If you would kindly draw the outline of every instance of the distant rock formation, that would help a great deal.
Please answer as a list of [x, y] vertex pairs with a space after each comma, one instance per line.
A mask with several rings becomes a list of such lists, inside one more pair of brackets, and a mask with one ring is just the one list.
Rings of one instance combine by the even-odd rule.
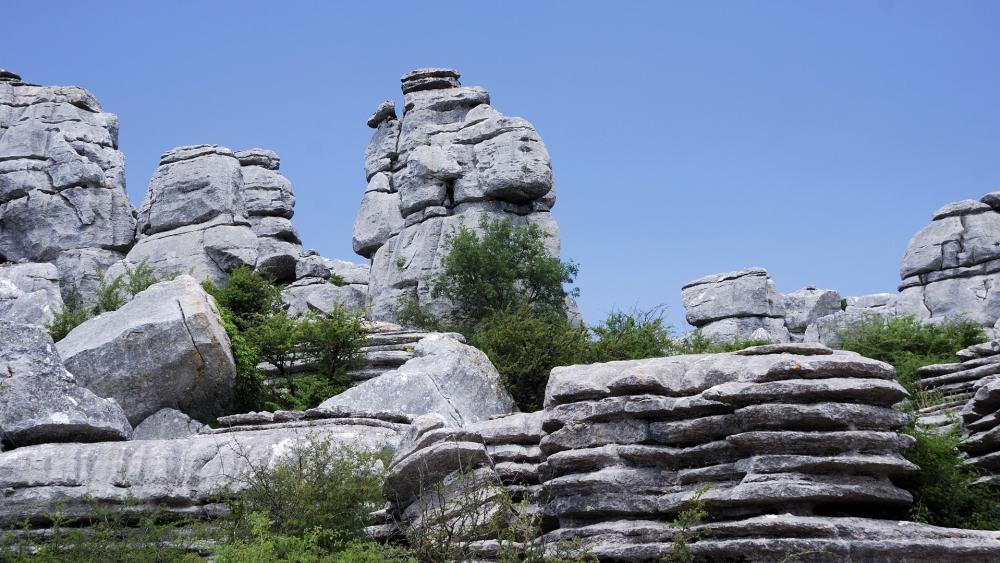
[[134, 211], [125, 191], [124, 158], [118, 147], [118, 117], [104, 111], [90, 92], [75, 86], [40, 86], [23, 82], [16, 74], [0, 69], [0, 261], [19, 262], [52, 262], [58, 267], [65, 297], [73, 289], [92, 296], [97, 286], [97, 271], [102, 271], [119, 259], [132, 245], [135, 226]]
[[401, 79], [404, 101], [403, 116], [398, 119], [393, 101], [382, 102], [367, 123], [376, 130], [365, 153], [365, 176], [368, 183], [354, 227], [353, 246], [358, 255], [373, 259], [369, 289], [370, 315], [376, 320], [394, 320], [399, 299], [408, 295], [436, 314], [446, 311], [447, 304], [431, 296], [430, 279], [440, 268], [444, 238], [460, 224], [478, 230], [483, 213], [490, 219], [509, 218], [517, 225], [536, 224], [548, 235], [546, 244], [552, 255], [559, 255], [559, 231], [550, 211], [556, 202], [550, 159], [544, 144], [532, 125], [524, 119], [504, 116], [489, 105], [490, 95], [480, 87], [461, 87], [457, 70], [428, 68], [407, 72]]
[[788, 342], [790, 338], [785, 322], [785, 298], [778, 292], [767, 271], [761, 268], [751, 268], [738, 271], [707, 276], [690, 282], [682, 287], [682, 301], [687, 313], [687, 321], [692, 325], [699, 328], [703, 335], [714, 340], [730, 342], [761, 338], [773, 342]]
[[901, 277], [899, 301], [901, 309], [922, 319], [938, 319], [963, 317], [983, 326], [992, 327], [1000, 317], [1000, 267], [1000, 192], [992, 192], [979, 201], [965, 200], [946, 205], [934, 213], [931, 223], [911, 238], [904, 255], [900, 272]]

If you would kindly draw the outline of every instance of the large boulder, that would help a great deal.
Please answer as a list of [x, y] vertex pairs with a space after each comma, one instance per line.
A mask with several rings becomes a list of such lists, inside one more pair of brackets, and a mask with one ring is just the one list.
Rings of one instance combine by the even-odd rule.
[[133, 434], [133, 440], [155, 440], [183, 438], [197, 434], [208, 428], [208, 427], [176, 409], [165, 408], [158, 411], [144, 420], [135, 427]]
[[556, 203], [550, 156], [534, 127], [527, 120], [505, 116], [489, 106], [490, 95], [480, 87], [461, 87], [457, 70], [436, 68], [411, 71], [401, 78], [405, 110], [401, 118], [397, 118], [394, 103], [383, 102], [367, 122], [375, 131], [365, 154], [365, 178], [368, 182], [354, 226], [353, 245], [355, 252], [372, 260], [372, 274], [369, 292], [370, 316], [377, 320], [395, 320], [400, 298], [410, 297], [431, 312], [442, 313], [450, 307], [444, 298], [432, 296], [429, 280], [440, 270], [446, 237], [461, 225], [478, 230], [482, 215], [490, 219], [508, 219], [517, 225], [536, 224], [547, 236], [546, 245], [551, 255], [559, 256], [559, 230], [549, 211]]
[[113, 399], [102, 399], [87, 389], [78, 386], [72, 375], [66, 371], [51, 337], [43, 330], [37, 327], [0, 320], [0, 429], [3, 445], [9, 448], [49, 442], [83, 442], [125, 440], [131, 436], [132, 429], [120, 406]]
[[0, 317], [8, 321], [43, 326], [52, 322], [56, 314], [60, 312], [63, 306], [60, 287], [60, 275], [55, 265], [47, 263], [0, 264]]
[[65, 287], [90, 291], [94, 288], [71, 286], [77, 278], [63, 272], [60, 259], [64, 253], [99, 251], [112, 253], [119, 257], [132, 245], [135, 225], [133, 210], [125, 190], [124, 157], [118, 149], [118, 117], [103, 111], [90, 92], [75, 86], [41, 86], [23, 82], [15, 73], [5, 73], [0, 79], [0, 231], [0, 261], [53, 262], [60, 266]]
[[322, 403], [318, 409], [330, 409], [346, 407], [376, 411], [396, 411], [416, 416], [433, 413], [440, 414], [453, 425], [462, 425], [482, 421], [496, 415], [503, 415], [517, 410], [514, 401], [501, 383], [499, 374], [485, 354], [473, 347], [463, 344], [450, 335], [431, 335], [419, 341], [414, 348], [415, 357], [396, 369], [362, 383]]
[[122, 405], [129, 420], [135, 425], [162, 408], [175, 408], [199, 420], [210, 420], [224, 413], [230, 402], [235, 378], [235, 367], [229, 341], [214, 302], [194, 278], [184, 275], [172, 281], [158, 283], [137, 295], [128, 303], [116, 311], [105, 313], [80, 325], [56, 345], [67, 366], [81, 384], [101, 396], [114, 398]]
[[682, 288], [682, 301], [685, 308], [687, 321], [692, 325], [699, 328], [706, 337], [721, 341], [735, 341], [762, 338], [775, 342], [787, 342], [790, 338], [784, 319], [786, 309], [783, 295], [778, 292], [767, 271], [762, 268], [750, 268], [742, 270], [706, 276], [685, 284]]

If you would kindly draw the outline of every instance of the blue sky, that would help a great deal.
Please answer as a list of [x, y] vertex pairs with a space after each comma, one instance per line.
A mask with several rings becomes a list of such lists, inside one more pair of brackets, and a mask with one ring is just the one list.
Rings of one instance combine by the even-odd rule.
[[361, 260], [351, 252], [351, 227], [364, 187], [362, 155], [371, 133], [364, 121], [383, 98], [401, 99], [398, 77], [409, 68], [446, 65], [461, 70], [463, 84], [487, 87], [498, 110], [530, 119], [541, 134], [552, 156], [559, 200], [554, 212], [562, 230], [563, 255], [580, 263], [581, 306], [588, 321], [597, 321], [612, 309], [666, 304], [671, 323], [683, 326], [680, 285], [702, 275], [754, 265], [767, 267], [783, 292], [814, 284], [850, 295], [894, 290], [905, 244], [940, 205], [1000, 189], [1000, 2], [846, 2], [377, 2], [46, 2], [4, 1], [0, 64], [34, 83], [83, 85], [121, 119], [120, 147], [125, 154], [129, 195], [138, 206], [161, 152], [178, 145], [212, 142], [238, 148], [261, 146], [276, 150], [299, 198], [295, 220], [306, 245], [332, 257]]

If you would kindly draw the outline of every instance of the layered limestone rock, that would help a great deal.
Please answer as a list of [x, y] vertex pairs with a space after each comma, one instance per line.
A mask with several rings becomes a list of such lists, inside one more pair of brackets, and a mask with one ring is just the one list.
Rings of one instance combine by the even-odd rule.
[[455, 425], [463, 425], [487, 419], [492, 416], [509, 414], [516, 409], [515, 403], [500, 381], [500, 375], [484, 353], [461, 342], [452, 335], [434, 334], [421, 339], [413, 347], [413, 358], [396, 369], [383, 373], [323, 402], [318, 409], [350, 408], [372, 410], [388, 410], [415, 415], [437, 413]]
[[986, 344], [973, 347], [965, 351], [965, 356], [976, 355], [962, 364], [981, 363], [982, 367], [970, 369], [979, 370], [980, 374], [971, 388], [972, 398], [961, 408], [961, 418], [965, 431], [965, 437], [959, 447], [967, 456], [966, 463], [974, 467], [983, 474], [976, 484], [995, 486], [1000, 485], [1000, 371], [993, 368], [1000, 365], [1000, 342], [994, 341]]
[[931, 365], [918, 368], [915, 373], [918, 380], [918, 386], [934, 398], [933, 405], [918, 410], [918, 424], [927, 427], [937, 427], [943, 430], [951, 429], [954, 423], [959, 420], [958, 414], [974, 396], [977, 390], [1000, 374], [1000, 342], [994, 340], [986, 343], [972, 346], [957, 352], [957, 361], [952, 363]]
[[550, 211], [556, 200], [548, 151], [532, 125], [524, 119], [504, 116], [491, 107], [489, 94], [480, 87], [461, 87], [458, 72], [448, 69], [418, 69], [403, 76], [404, 105], [402, 118], [398, 118], [393, 102], [383, 102], [367, 122], [376, 131], [365, 153], [365, 175], [368, 183], [354, 227], [353, 243], [356, 253], [373, 260], [369, 295], [372, 319], [393, 321], [400, 298], [409, 297], [436, 313], [445, 312], [448, 304], [430, 296], [430, 280], [440, 267], [445, 237], [460, 225], [478, 230], [483, 215], [490, 219], [508, 218], [517, 225], [536, 224], [547, 236], [547, 247], [554, 256], [559, 254], [559, 231]]
[[96, 290], [95, 266], [105, 269], [132, 246], [135, 224], [134, 211], [125, 191], [124, 158], [118, 147], [118, 119], [116, 115], [104, 112], [91, 93], [76, 86], [41, 86], [23, 82], [16, 74], [4, 71], [0, 76], [0, 261], [52, 262], [58, 267], [65, 292], [75, 289], [90, 297]]
[[833, 507], [841, 514], [864, 514], [872, 508], [905, 508], [912, 500], [908, 492], [897, 487], [890, 478], [918, 470], [901, 455], [913, 439], [896, 432], [907, 420], [890, 406], [907, 396], [905, 390], [893, 380], [893, 367], [849, 352], [834, 352], [820, 345], [788, 344], [751, 348], [732, 354], [687, 356], [554, 368], [546, 392], [543, 482], [550, 501], [548, 509], [564, 529], [631, 519], [668, 521], [687, 508], [703, 486], [708, 488], [700, 497], [713, 519], [722, 520], [767, 513], [824, 514]]
[[235, 379], [235, 367], [229, 340], [214, 302], [194, 278], [184, 275], [174, 280], [155, 284], [139, 294], [118, 310], [105, 313], [78, 326], [56, 345], [68, 368], [82, 385], [103, 397], [112, 397], [121, 404], [129, 420], [135, 425], [162, 408], [174, 408], [204, 422], [224, 413], [229, 405]]
[[785, 298], [778, 292], [767, 271], [762, 268], [750, 268], [743, 270], [707, 276], [685, 284], [682, 288], [682, 301], [686, 311], [687, 322], [698, 328], [705, 337], [715, 340], [728, 342], [761, 339], [773, 342], [787, 342], [791, 339], [785, 324]]
[[22, 448], [0, 454], [0, 487], [4, 492], [4, 502], [0, 504], [0, 527], [20, 527], [26, 519], [45, 523], [56, 507], [64, 514], [92, 514], [94, 503], [118, 510], [126, 501], [133, 511], [160, 509], [213, 516], [224, 514], [227, 490], [239, 490], [247, 485], [246, 478], [253, 467], [272, 467], [283, 462], [294, 461], [297, 452], [318, 441], [331, 443], [334, 452], [344, 448], [373, 451], [394, 450], [406, 424], [361, 416], [327, 417], [312, 415], [289, 421], [233, 425], [178, 439], [153, 439], [93, 444], [46, 444]]
[[0, 437], [3, 447], [9, 448], [49, 442], [89, 442], [127, 440], [133, 431], [120, 406], [113, 399], [102, 399], [87, 389], [78, 386], [73, 376], [67, 371], [49, 334], [38, 327], [0, 320]]
[[44, 327], [53, 321], [56, 314], [60, 312], [63, 306], [60, 285], [60, 276], [56, 267], [49, 263], [24, 263], [20, 264], [0, 264], [0, 318], [12, 322], [28, 324]]
[[964, 200], [946, 205], [934, 213], [931, 223], [915, 235], [908, 244], [901, 266], [900, 303], [907, 313], [922, 319], [944, 319], [962, 317], [991, 328], [1000, 318], [1000, 295], [993, 290], [1000, 280], [1000, 191], [985, 195], [980, 201]]
[[291, 184], [278, 172], [279, 158], [271, 151], [258, 148], [235, 152], [219, 145], [194, 145], [175, 148], [163, 154], [138, 213], [135, 245], [123, 261], [108, 272], [112, 276], [123, 273], [126, 266], [134, 267], [144, 262], [162, 277], [185, 273], [200, 280], [223, 281], [227, 271], [242, 265], [268, 274], [278, 281], [293, 281], [301, 248], [299, 237], [290, 221], [294, 205]]

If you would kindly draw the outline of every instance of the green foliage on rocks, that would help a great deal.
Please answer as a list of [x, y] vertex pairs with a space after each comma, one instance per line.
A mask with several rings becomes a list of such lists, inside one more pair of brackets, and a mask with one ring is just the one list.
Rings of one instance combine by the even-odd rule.
[[77, 290], [73, 289], [68, 294], [64, 300], [64, 304], [62, 309], [54, 315], [53, 321], [46, 326], [46, 328], [55, 342], [59, 341], [67, 335], [75, 328], [90, 318], [91, 316], [90, 310], [84, 304], [81, 296]]
[[[234, 406], [238, 412], [264, 409], [271, 410], [304, 410], [315, 406], [324, 400], [345, 390], [351, 384], [346, 372], [358, 365], [362, 358], [360, 351], [366, 337], [361, 317], [338, 306], [328, 313], [312, 313], [299, 317], [289, 316], [281, 299], [281, 288], [259, 274], [247, 268], [237, 268], [231, 272], [225, 284], [219, 287], [207, 282], [203, 285], [216, 300], [222, 314], [237, 365], [237, 377]], [[267, 382], [257, 366], [265, 361], [277, 368], [279, 381]]]
[[670, 336], [671, 332], [662, 317], [663, 307], [657, 307], [647, 311], [636, 309], [629, 313], [618, 311], [613, 312], [601, 323], [590, 327], [594, 339], [588, 345], [587, 362], [602, 362], [627, 359], [637, 359], [666, 356], [676, 347]]
[[910, 315], [888, 319], [873, 315], [857, 327], [840, 331], [841, 348], [859, 353], [864, 356], [892, 364], [896, 369], [896, 379], [919, 401], [921, 392], [917, 385], [916, 370], [920, 367], [934, 364], [955, 362], [956, 351], [986, 341], [985, 331], [981, 327], [969, 321], [959, 320], [937, 323], [922, 323]]

